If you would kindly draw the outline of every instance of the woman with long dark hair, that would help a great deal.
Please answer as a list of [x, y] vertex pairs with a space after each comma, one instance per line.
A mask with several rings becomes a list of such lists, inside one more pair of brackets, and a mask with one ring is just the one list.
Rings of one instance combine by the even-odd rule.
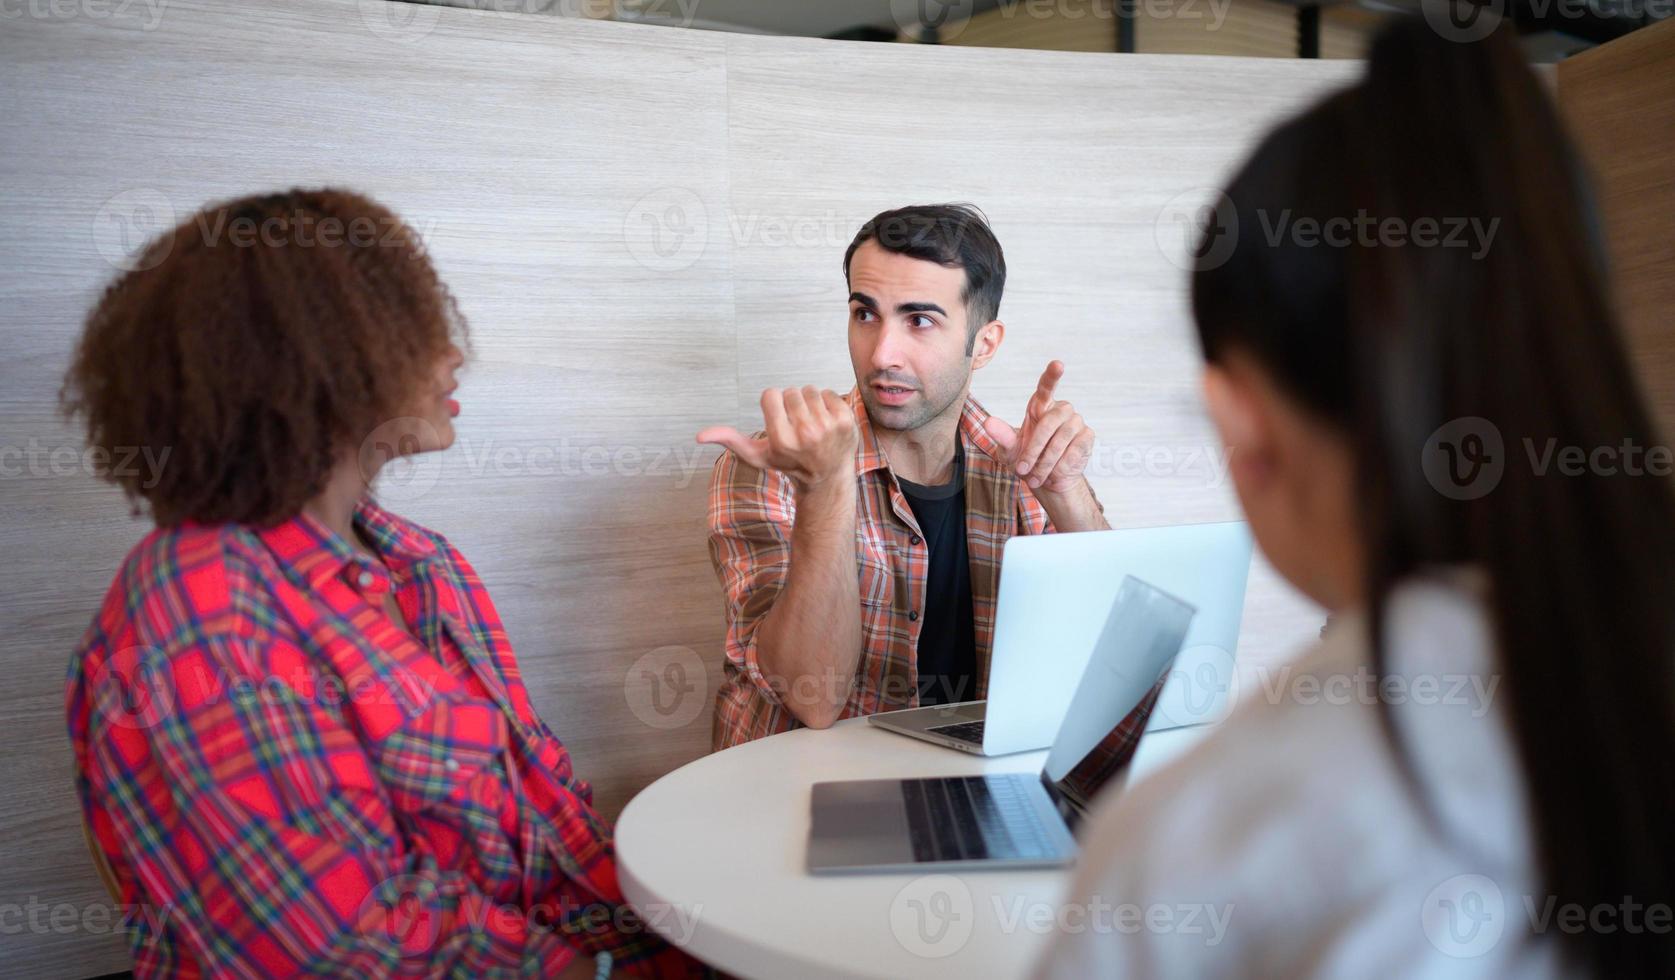
[[1108, 801], [1091, 825], [1071, 902], [1119, 911], [1056, 943], [1043, 976], [1675, 975], [1670, 902], [1675, 901], [1675, 667], [1675, 508], [1665, 454], [1637, 388], [1611, 306], [1582, 173], [1547, 96], [1504, 29], [1475, 44], [1452, 43], [1405, 19], [1374, 40], [1364, 79], [1271, 132], [1233, 178], [1191, 284], [1210, 416], [1230, 450], [1238, 496], [1264, 554], [1290, 583], [1337, 614], [1321, 645], [1294, 663], [1247, 678], [1233, 714], [1181, 761]]

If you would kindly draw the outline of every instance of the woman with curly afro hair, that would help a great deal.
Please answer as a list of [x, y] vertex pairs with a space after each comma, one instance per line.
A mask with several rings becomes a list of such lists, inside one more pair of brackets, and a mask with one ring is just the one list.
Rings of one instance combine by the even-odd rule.
[[66, 703], [86, 824], [125, 909], [168, 911], [127, 917], [137, 975], [595, 975], [599, 968], [655, 977], [699, 974], [704, 968], [657, 938], [622, 902], [610, 833], [561, 742], [534, 712], [500, 618], [471, 565], [441, 536], [378, 507], [368, 487], [393, 456], [444, 450], [451, 444], [466, 324], [412, 229], [384, 207], [351, 192], [326, 188], [255, 196], [211, 206], [149, 244], [131, 270], [108, 287], [89, 316], [62, 392], [66, 409], [84, 418], [90, 444], [116, 460], [129, 448], [166, 460], [159, 473], [106, 472], [157, 525], [127, 556], [71, 664]]

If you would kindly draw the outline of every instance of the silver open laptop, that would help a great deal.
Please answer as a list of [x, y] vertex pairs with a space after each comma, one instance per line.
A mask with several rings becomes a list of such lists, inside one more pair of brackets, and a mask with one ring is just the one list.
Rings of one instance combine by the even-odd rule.
[[1182, 647], [1195, 612], [1189, 604], [1131, 576], [1122, 580], [1103, 629], [1102, 641], [1075, 688], [1071, 705], [1040, 774], [1013, 773], [960, 777], [823, 782], [813, 785], [808, 865], [812, 873], [906, 870], [932, 865], [942, 868], [1057, 866], [1069, 862], [1076, 851], [1072, 830], [1096, 793], [1127, 766], [1138, 747], [1169, 670]]
[[1004, 548], [986, 700], [902, 710], [868, 716], [868, 724], [970, 753], [994, 756], [1041, 749], [1051, 744], [1065, 717], [1078, 680], [1094, 654], [1117, 587], [1126, 575], [1138, 576], [1195, 606], [1197, 614], [1151, 718], [1151, 729], [1160, 730], [1221, 719], [1227, 710], [1252, 546], [1247, 526], [1239, 522], [1013, 537]]

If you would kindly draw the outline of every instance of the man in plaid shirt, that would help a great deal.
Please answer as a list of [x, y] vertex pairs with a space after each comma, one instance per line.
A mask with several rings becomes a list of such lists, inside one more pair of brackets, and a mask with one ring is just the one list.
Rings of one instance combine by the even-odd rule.
[[706, 429], [697, 438], [726, 447], [712, 474], [708, 513], [710, 550], [727, 602], [726, 676], [719, 692], [712, 741], [716, 750], [803, 725], [822, 729], [843, 718], [907, 707], [984, 698], [1002, 548], [1012, 535], [1108, 528], [1100, 505], [1083, 475], [1095, 434], [1069, 404], [1053, 397], [1064, 365], [1049, 363], [1017, 427], [990, 414], [969, 395], [972, 374], [996, 356], [1006, 330], [997, 316], [1006, 273], [1002, 250], [980, 212], [966, 205], [932, 205], [885, 211], [863, 226], [843, 259], [849, 292], [848, 340], [857, 386], [845, 396], [809, 387], [766, 390], [761, 400], [765, 429], [752, 438], [726, 426]]

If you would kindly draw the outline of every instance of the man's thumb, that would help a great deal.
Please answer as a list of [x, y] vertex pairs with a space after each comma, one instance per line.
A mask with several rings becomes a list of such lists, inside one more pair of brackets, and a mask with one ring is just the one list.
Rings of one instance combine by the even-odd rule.
[[1017, 432], [1012, 426], [996, 416], [990, 416], [984, 422], [984, 429], [1004, 452], [1011, 453], [1017, 445]]
[[726, 426], [713, 426], [701, 430], [696, 437], [696, 442], [703, 444], [717, 444], [735, 453], [741, 460], [758, 469], [765, 468], [767, 440], [754, 440], [747, 437], [734, 428]]

